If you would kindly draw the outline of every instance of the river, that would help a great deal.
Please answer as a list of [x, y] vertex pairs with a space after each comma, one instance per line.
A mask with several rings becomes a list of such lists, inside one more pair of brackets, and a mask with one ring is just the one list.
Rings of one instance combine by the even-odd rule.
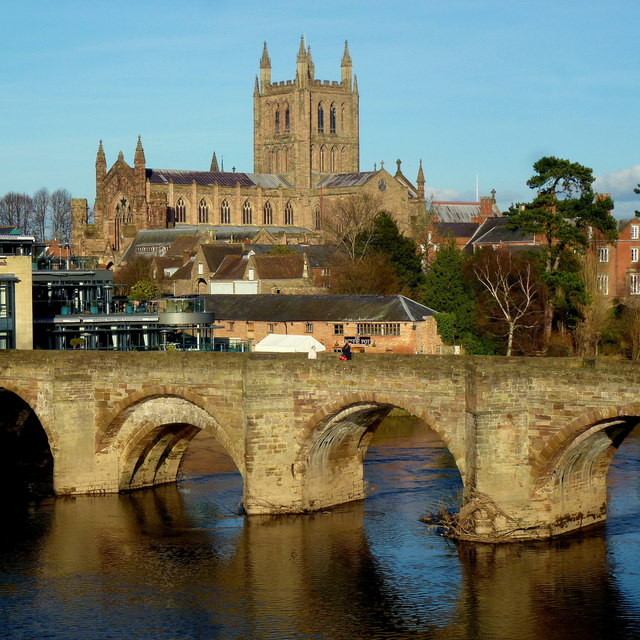
[[640, 429], [631, 434], [618, 451], [609, 472], [609, 515], [607, 523], [582, 535], [550, 542], [499, 546], [455, 544], [418, 520], [419, 516], [456, 503], [461, 488], [460, 478], [450, 455], [436, 436], [407, 417], [388, 418], [378, 431], [365, 459], [368, 499], [315, 515], [247, 518], [237, 514], [242, 489], [239, 474], [218, 461], [217, 473], [204, 473], [201, 466], [206, 457], [197, 448], [185, 465], [188, 473], [178, 484], [128, 495], [49, 500], [5, 513], [0, 561], [0, 637], [15, 640], [160, 639], [164, 640], [373, 639], [591, 640], [640, 637]]

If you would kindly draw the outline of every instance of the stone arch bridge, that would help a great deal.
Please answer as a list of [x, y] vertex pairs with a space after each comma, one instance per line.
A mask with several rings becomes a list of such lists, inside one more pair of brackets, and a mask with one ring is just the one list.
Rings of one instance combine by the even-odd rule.
[[630, 362], [572, 359], [544, 359], [403, 355], [364, 355], [344, 364], [330, 353], [309, 361], [304, 354], [246, 354], [159, 352], [139, 353], [0, 351], [0, 387], [4, 398], [19, 396], [35, 413], [46, 434], [54, 460], [54, 489], [58, 495], [114, 493], [175, 481], [182, 454], [199, 430], [209, 430], [233, 459], [243, 477], [243, 504], [248, 514], [298, 513], [317, 510], [364, 497], [363, 458], [376, 425], [395, 406], [411, 412], [438, 433], [454, 457], [464, 485], [463, 506], [469, 533], [481, 539], [527, 539], [556, 535], [604, 520], [606, 516], [606, 472], [616, 449], [640, 419], [640, 367]]

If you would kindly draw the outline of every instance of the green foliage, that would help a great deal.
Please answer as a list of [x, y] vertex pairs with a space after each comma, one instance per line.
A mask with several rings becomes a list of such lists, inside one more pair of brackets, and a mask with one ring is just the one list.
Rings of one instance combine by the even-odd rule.
[[401, 233], [394, 218], [388, 212], [382, 212], [375, 217], [373, 233], [369, 242], [369, 250], [387, 256], [397, 275], [403, 287], [410, 296], [414, 296], [419, 293], [424, 285], [425, 278], [415, 242]]
[[545, 246], [542, 252], [544, 279], [550, 294], [545, 322], [545, 334], [547, 343], [550, 337], [553, 321], [560, 322], [566, 327], [574, 324], [579, 315], [578, 305], [585, 302], [585, 288], [577, 282], [575, 274], [578, 270], [567, 266], [571, 263], [566, 257], [572, 253], [582, 253], [589, 245], [589, 227], [599, 231], [607, 242], [612, 243], [617, 240], [617, 223], [610, 213], [614, 205], [610, 198], [597, 197], [592, 189], [594, 179], [592, 169], [565, 159], [544, 156], [533, 165], [535, 173], [526, 184], [538, 192], [531, 202], [512, 206], [506, 214], [510, 218], [508, 228], [517, 228], [544, 238]]
[[[640, 194], [640, 182], [636, 188], [634, 188], [634, 193], [639, 194]], [[640, 215], [640, 211], [639, 210], [635, 210], [635, 214]]]
[[617, 238], [617, 223], [610, 213], [614, 205], [610, 198], [597, 198], [591, 187], [595, 179], [591, 169], [570, 161], [553, 157], [543, 157], [532, 166], [536, 173], [526, 184], [531, 188], [537, 190], [537, 196], [529, 203], [512, 206], [506, 214], [510, 219], [509, 228], [519, 228], [527, 232], [543, 236], [546, 240], [549, 260], [546, 271], [554, 270], [554, 260], [567, 248], [582, 252], [588, 245], [588, 226], [599, 230], [607, 242], [614, 242]]
[[269, 255], [289, 255], [296, 254], [295, 249], [288, 245], [274, 245], [272, 249], [269, 249], [266, 253]]
[[[465, 259], [462, 253], [456, 246], [454, 241], [448, 241], [442, 245], [436, 254], [436, 258], [430, 266], [425, 279], [425, 287], [424, 304], [443, 314], [451, 315], [438, 322], [439, 332], [445, 343], [450, 344], [458, 343], [462, 337], [468, 334], [475, 335], [476, 331], [475, 318], [475, 299], [472, 289], [465, 283], [463, 272]], [[441, 321], [444, 333], [440, 332]]]
[[158, 285], [150, 279], [145, 278], [138, 281], [132, 286], [128, 296], [129, 300], [150, 300], [159, 297], [160, 293]]

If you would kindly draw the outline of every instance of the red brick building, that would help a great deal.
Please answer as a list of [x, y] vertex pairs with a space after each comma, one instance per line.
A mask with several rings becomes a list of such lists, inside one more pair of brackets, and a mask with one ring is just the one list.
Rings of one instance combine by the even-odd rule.
[[328, 351], [337, 350], [347, 341], [351, 343], [353, 352], [414, 354], [418, 353], [436, 354], [441, 352], [442, 343], [438, 334], [433, 310], [401, 295], [241, 295], [222, 295], [203, 295], [207, 302], [207, 310], [214, 313], [216, 329], [215, 334], [216, 340], [222, 339], [258, 342], [269, 334], [310, 335], [323, 344]]

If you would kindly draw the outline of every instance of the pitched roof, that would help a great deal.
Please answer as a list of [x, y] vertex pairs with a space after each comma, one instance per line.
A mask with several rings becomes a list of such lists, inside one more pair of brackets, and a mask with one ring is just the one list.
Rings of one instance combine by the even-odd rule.
[[154, 184], [168, 184], [171, 180], [174, 184], [189, 185], [194, 182], [199, 185], [210, 185], [217, 184], [221, 186], [235, 186], [239, 183], [241, 187], [255, 187], [260, 185], [266, 188], [276, 188], [281, 187], [292, 190], [293, 186], [282, 174], [257, 174], [230, 172], [190, 171], [167, 169], [156, 169], [148, 168], [145, 173], [148, 180]]
[[167, 250], [167, 255], [178, 255], [182, 256], [186, 252], [190, 254], [194, 253], [197, 249], [200, 239], [199, 235], [182, 235], [177, 238], [174, 241]]
[[241, 256], [233, 255], [226, 255], [215, 272], [212, 277], [212, 280], [236, 280], [243, 279], [247, 264], [247, 260]]
[[274, 280], [281, 279], [289, 279], [302, 278], [304, 269], [304, 259], [302, 255], [272, 255], [264, 254], [262, 255], [254, 255], [252, 260], [257, 272], [257, 278], [262, 279], [270, 279]]
[[315, 321], [338, 322], [354, 321], [371, 322], [408, 322], [421, 321], [423, 317], [433, 315], [435, 311], [419, 303], [400, 295], [295, 295], [261, 294], [236, 295], [228, 294], [208, 294], [201, 297], [205, 298], [208, 311], [213, 312], [216, 320], [239, 320], [277, 322], [290, 321]]
[[471, 238], [474, 234], [480, 225], [480, 223], [464, 222], [437, 222], [435, 225], [435, 229], [439, 236], [443, 238], [449, 237], [460, 238]]
[[356, 173], [351, 173], [331, 174], [319, 182], [316, 186], [316, 188], [334, 188], [345, 187], [360, 186], [367, 182], [367, 181], [378, 172], [358, 172]]
[[[443, 222], [471, 222], [473, 218], [481, 217], [481, 206], [479, 202], [464, 202], [442, 201], [431, 201], [431, 210], [435, 215], [437, 219]], [[500, 211], [494, 202], [492, 209], [492, 216], [500, 216]]]
[[242, 244], [202, 244], [200, 247], [206, 262], [208, 271], [212, 273], [216, 271], [226, 256], [231, 255], [241, 256], [246, 246]]
[[508, 229], [506, 225], [510, 222], [508, 217], [486, 219], [471, 240], [472, 244], [491, 244], [514, 243], [524, 243], [533, 244], [535, 240], [535, 234], [527, 233], [520, 229]]

